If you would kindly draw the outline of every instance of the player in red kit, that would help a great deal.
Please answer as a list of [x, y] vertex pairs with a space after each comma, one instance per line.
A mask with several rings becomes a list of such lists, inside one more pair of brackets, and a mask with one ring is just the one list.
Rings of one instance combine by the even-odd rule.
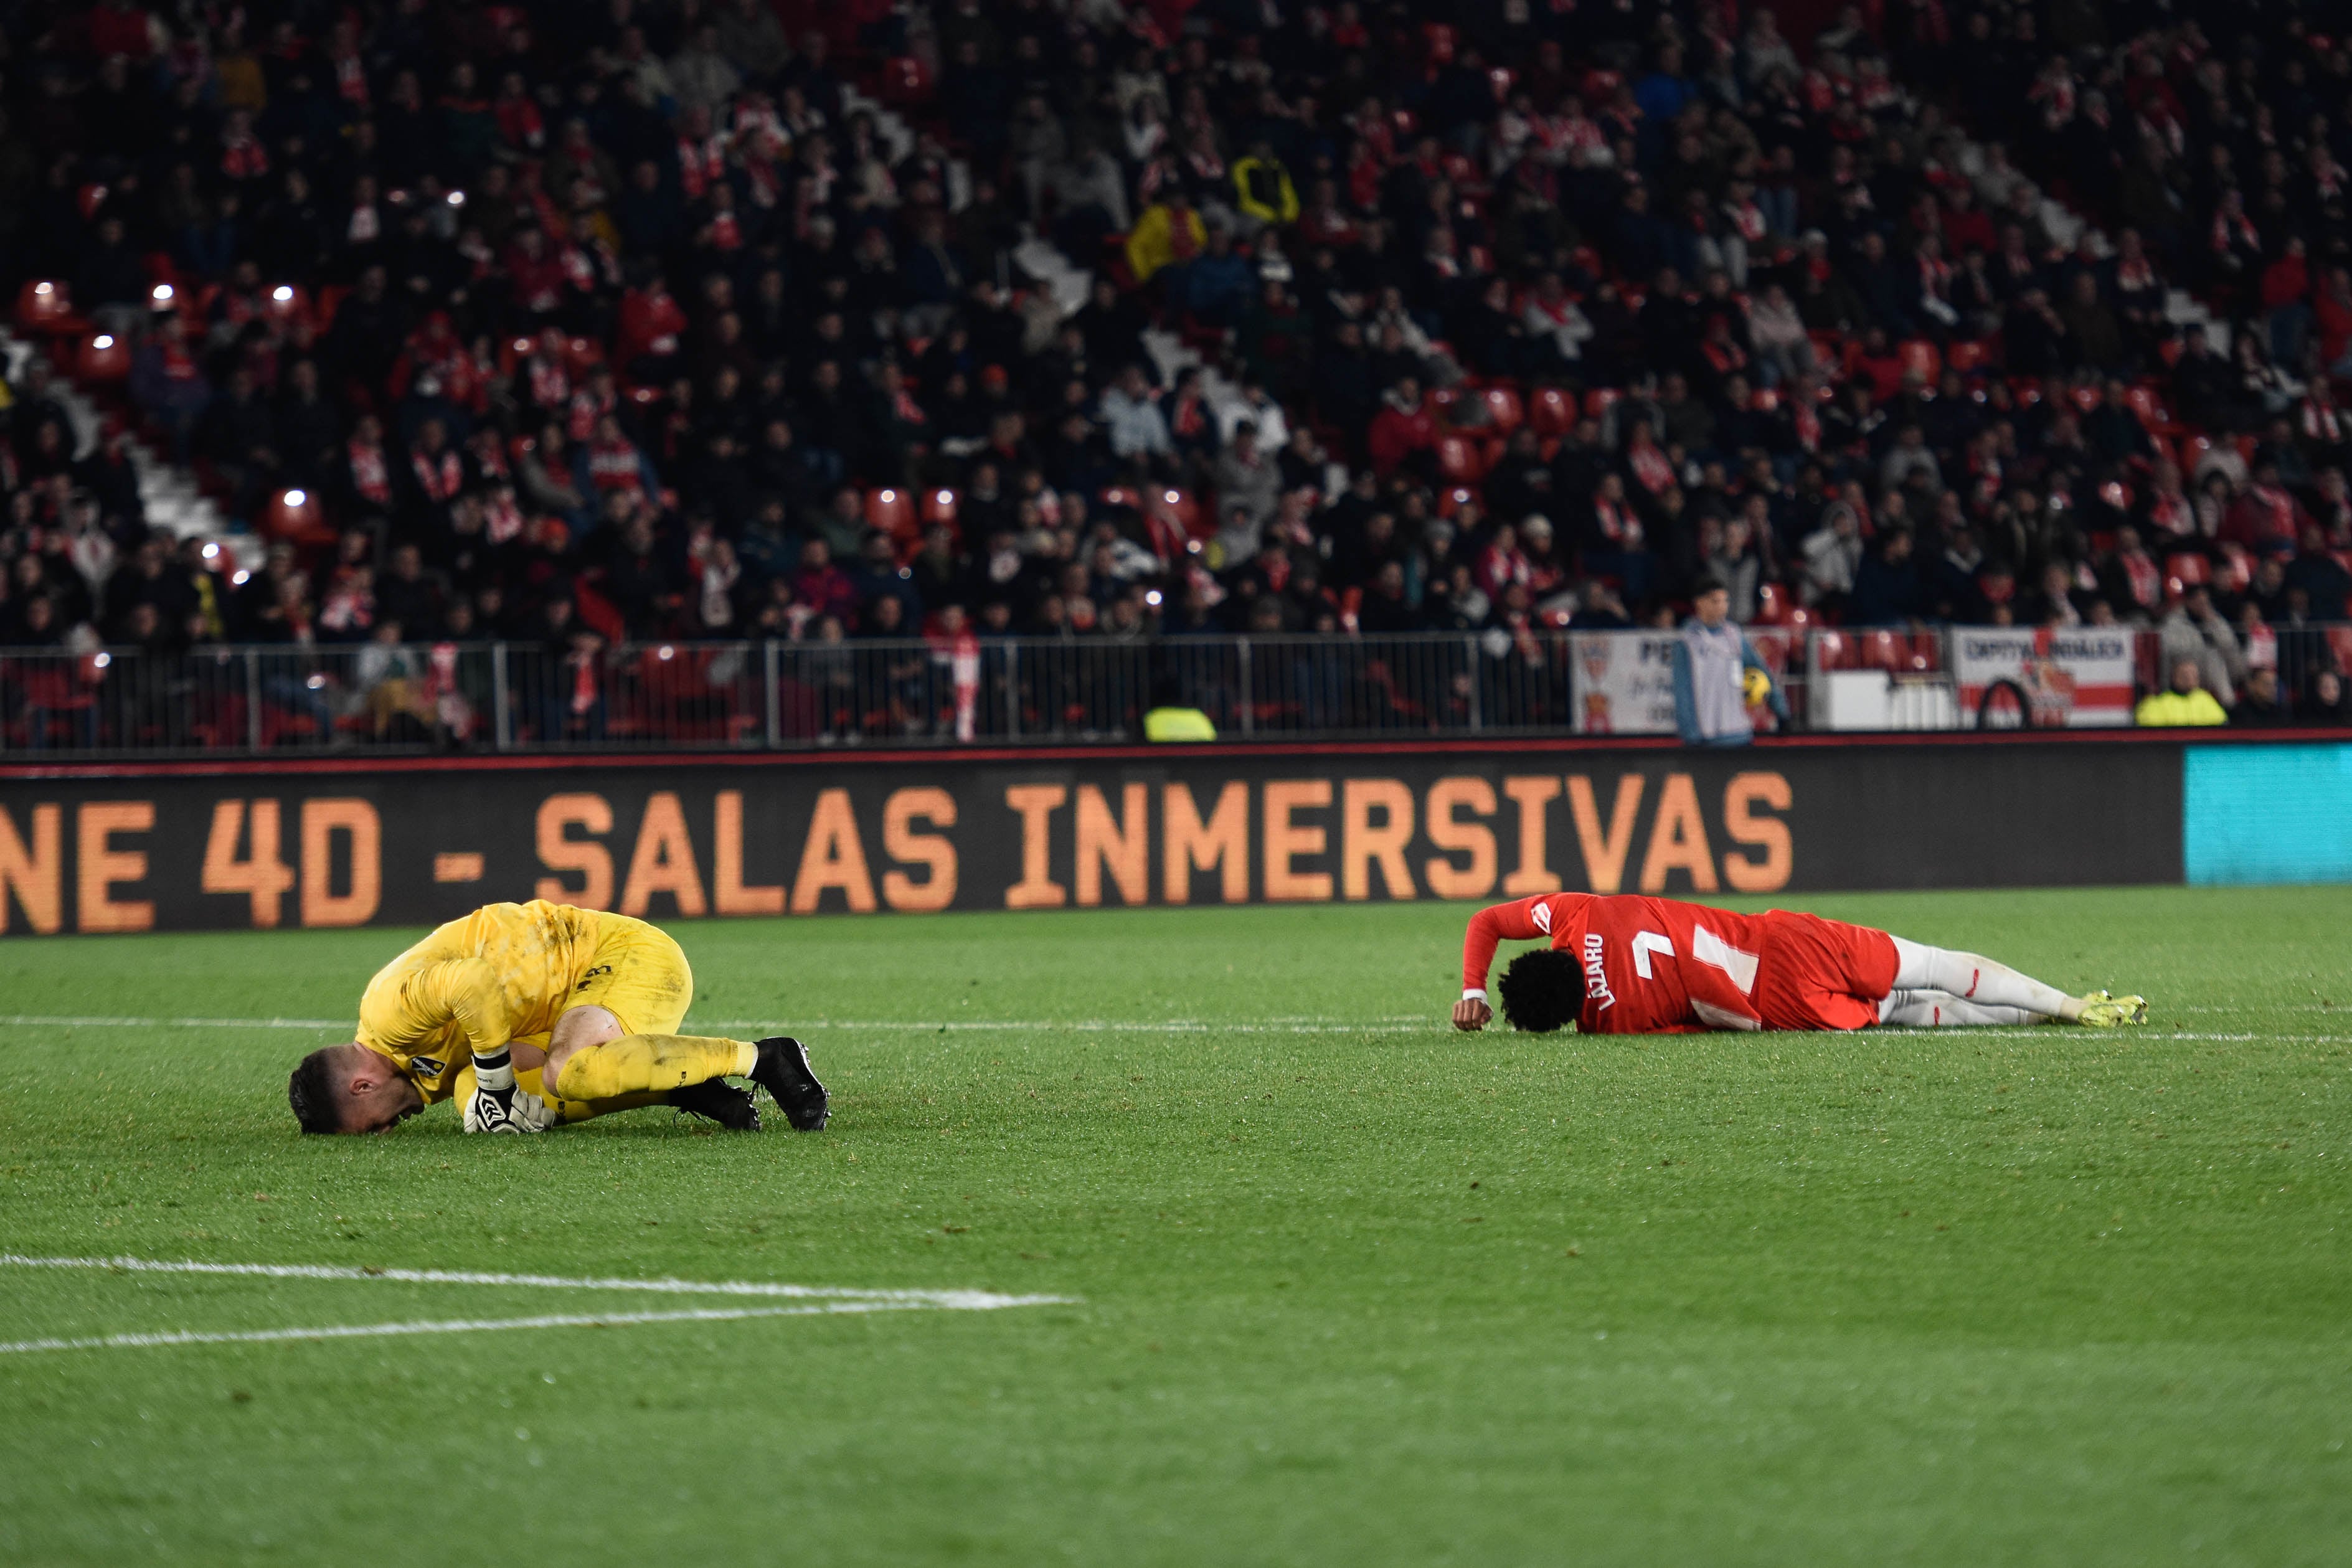
[[1917, 944], [1873, 929], [1791, 911], [1744, 914], [1663, 899], [1562, 892], [1489, 907], [1473, 918], [1465, 940], [1464, 992], [1452, 1015], [1455, 1027], [1475, 1032], [1491, 1020], [1486, 980], [1500, 941], [1548, 939], [1549, 946], [1514, 957], [1498, 986], [1504, 1015], [1516, 1028], [1546, 1033], [1570, 1023], [1586, 1033], [1641, 1034], [1727, 1030], [1853, 1030], [1881, 1024], [1911, 1026], [2042, 1024], [2056, 1020], [2104, 1027], [2146, 1022], [2147, 1004], [2138, 996], [2071, 995], [1978, 955]]

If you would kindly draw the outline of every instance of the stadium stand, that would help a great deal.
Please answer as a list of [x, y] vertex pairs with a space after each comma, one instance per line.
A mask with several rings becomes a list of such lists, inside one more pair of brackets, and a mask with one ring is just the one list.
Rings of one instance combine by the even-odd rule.
[[[1567, 721], [1562, 630], [1674, 625], [1701, 573], [1731, 584], [1736, 618], [1787, 636], [1864, 627], [1809, 655], [1898, 668], [1942, 625], [2137, 628], [2147, 689], [2186, 652], [2227, 703], [2258, 667], [2284, 679], [2277, 716], [2336, 721], [2352, 533], [2340, 382], [2352, 375], [2352, 46], [2296, 8], [1893, 0], [1875, 7], [950, 0], [940, 4], [134, 5], [13, 9], [0, 154], [0, 259], [16, 305], [0, 549], [0, 646], [41, 651], [0, 681], [0, 736], [13, 746], [456, 739], [484, 727], [535, 740], [1118, 731], [1164, 679], [1223, 685], [1226, 722]], [[1359, 655], [1237, 656], [1219, 637], [1350, 638]], [[1049, 655], [1006, 674], [1016, 635], [1115, 656]], [[1481, 671], [1402, 640], [1470, 633]], [[169, 679], [129, 680], [124, 654], [173, 661]]]

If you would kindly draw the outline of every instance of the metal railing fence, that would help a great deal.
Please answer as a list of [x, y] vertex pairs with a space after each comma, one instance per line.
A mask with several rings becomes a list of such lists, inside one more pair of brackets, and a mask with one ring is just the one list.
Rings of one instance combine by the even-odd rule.
[[[1675, 632], [1492, 631], [1388, 636], [1181, 636], [544, 645], [509, 642], [202, 647], [189, 651], [0, 649], [0, 753], [260, 753], [810, 749], [824, 747], [1118, 742], [1141, 740], [1145, 712], [1160, 704], [1201, 709], [1229, 740], [1672, 733]], [[2167, 630], [2084, 627], [2065, 631], [1965, 627], [1909, 631], [1747, 628], [1789, 712], [1757, 710], [1760, 730], [1885, 731], [2130, 724], [2135, 700], [2160, 687], [2176, 655], [2196, 656], [2221, 680], [2247, 686], [2249, 668], [2271, 667], [2290, 706], [2309, 698], [2322, 673], [2352, 671], [2352, 626], [2305, 626], [2228, 639], [2176, 626]]]

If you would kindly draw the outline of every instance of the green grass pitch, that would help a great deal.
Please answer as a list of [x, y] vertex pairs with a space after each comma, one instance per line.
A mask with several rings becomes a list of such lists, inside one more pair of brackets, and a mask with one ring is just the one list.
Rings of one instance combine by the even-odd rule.
[[[462, 1139], [446, 1107], [379, 1140], [300, 1140], [282, 1103], [288, 1066], [327, 1032], [296, 1027], [54, 1026], [25, 1017], [339, 1018], [404, 932], [69, 939], [0, 947], [0, 1252], [1052, 1293], [1060, 1306], [0, 1353], [0, 1563], [405, 1563], [751, 1561], [899, 1563], [2343, 1563], [2352, 1536], [2352, 889], [1843, 896], [1806, 907], [1999, 956], [2071, 989], [2105, 984], [2155, 998], [2148, 1029], [1601, 1039], [1451, 1033], [1464, 908], [1432, 905], [676, 924], [699, 977], [693, 1021], [800, 1020], [836, 1100], [830, 1131], [725, 1137], [651, 1110], [532, 1140]], [[0, 1341], [730, 1306], [731, 1300], [441, 1284], [43, 1270], [0, 1266]]]

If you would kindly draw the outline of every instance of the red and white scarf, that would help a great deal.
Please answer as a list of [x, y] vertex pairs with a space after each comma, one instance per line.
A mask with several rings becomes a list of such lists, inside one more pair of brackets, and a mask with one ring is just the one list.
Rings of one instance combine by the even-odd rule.
[[463, 473], [461, 462], [454, 450], [445, 449], [436, 458], [420, 451], [411, 455], [411, 468], [421, 489], [427, 499], [436, 503], [446, 503], [456, 496], [462, 484]]
[[1643, 526], [1638, 515], [1630, 506], [1596, 495], [1593, 504], [1596, 521], [1602, 537], [1624, 550], [1639, 550], [1643, 538]]
[[2176, 491], [2169, 494], [2159, 494], [2152, 499], [2148, 513], [2149, 525], [2162, 535], [2176, 539], [2185, 539], [2194, 536], [2198, 531], [2195, 510], [2185, 494]]
[[2332, 403], [2316, 396], [2309, 396], [2304, 400], [2301, 412], [2302, 432], [2307, 440], [2325, 445], [2340, 445], [2343, 440], [2343, 423], [2340, 412]]
[[1631, 449], [1628, 454], [1628, 463], [1637, 482], [1653, 494], [1661, 494], [1674, 483], [1674, 468], [1663, 451], [1653, 443], [1646, 442]]
[[584, 442], [590, 438], [601, 418], [617, 406], [617, 395], [609, 392], [600, 396], [592, 387], [583, 387], [573, 393], [571, 400], [567, 422], [567, 435], [573, 442]]
[[625, 490], [641, 491], [643, 487], [639, 456], [635, 448], [625, 438], [592, 440], [589, 448], [588, 468], [592, 484], [600, 491]]
[[720, 137], [714, 135], [698, 142], [688, 137], [679, 137], [677, 146], [681, 188], [688, 200], [698, 200], [710, 185], [724, 178], [725, 167], [724, 142]]
[[355, 438], [347, 444], [346, 454], [354, 490], [362, 498], [379, 506], [388, 506], [392, 499], [386, 458], [380, 444], [363, 442]]

